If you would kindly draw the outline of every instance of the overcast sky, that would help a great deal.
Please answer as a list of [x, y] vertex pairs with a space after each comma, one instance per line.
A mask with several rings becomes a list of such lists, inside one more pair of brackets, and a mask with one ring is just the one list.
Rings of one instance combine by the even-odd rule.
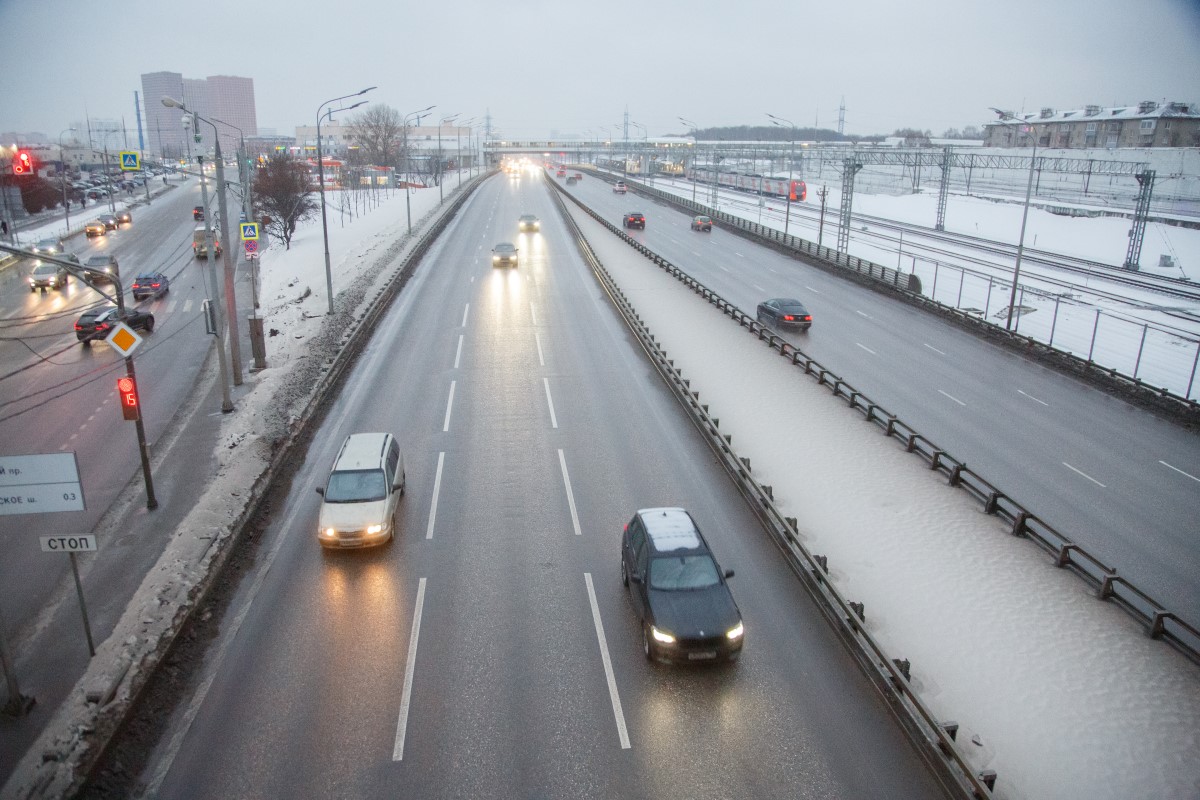
[[653, 136], [684, 131], [680, 116], [702, 127], [768, 123], [767, 112], [796, 123], [837, 129], [838, 107], [844, 97], [847, 134], [887, 134], [902, 126], [940, 132], [990, 121], [989, 106], [1028, 110], [1136, 103], [1144, 99], [1200, 102], [1200, 3], [1195, 0], [975, 0], [832, 0], [652, 0], [606, 3], [536, 0], [417, 2], [413, 0], [342, 0], [320, 3], [285, 0], [127, 0], [107, 4], [81, 0], [0, 0], [0, 28], [6, 35], [0, 54], [0, 132], [41, 132], [52, 138], [83, 116], [124, 119], [131, 131], [136, 126], [133, 95], [144, 72], [173, 71], [193, 79], [222, 74], [254, 79], [259, 126], [292, 136], [297, 124], [313, 124], [321, 102], [377, 84], [369, 99], [406, 112], [436, 103], [438, 114], [481, 118], [490, 111], [494, 127], [505, 139], [578, 134], [620, 124], [625, 110]]

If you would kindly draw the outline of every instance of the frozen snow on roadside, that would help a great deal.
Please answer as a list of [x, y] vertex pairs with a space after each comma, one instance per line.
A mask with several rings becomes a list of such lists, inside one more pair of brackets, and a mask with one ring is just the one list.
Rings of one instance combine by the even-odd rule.
[[865, 602], [867, 625], [894, 657], [911, 659], [915, 687], [942, 718], [960, 722], [959, 746], [978, 767], [998, 770], [997, 798], [1141, 797], [1186, 798], [1200, 793], [1200, 675], [1192, 664], [1163, 643], [1152, 641], [1130, 617], [1112, 604], [1100, 602], [1080, 579], [1051, 565], [1049, 557], [1030, 543], [1012, 538], [998, 520], [983, 514], [978, 503], [926, 467], [775, 353], [592, 221], [577, 214], [603, 262], [666, 351], [721, 422], [739, 456], [751, 458], [757, 479], [771, 486], [784, 513], [796, 517], [807, 547], [828, 556], [833, 580], [848, 598]]

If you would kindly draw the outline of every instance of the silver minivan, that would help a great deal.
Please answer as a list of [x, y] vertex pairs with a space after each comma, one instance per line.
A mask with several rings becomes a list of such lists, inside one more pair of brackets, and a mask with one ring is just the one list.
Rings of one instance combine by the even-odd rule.
[[348, 437], [339, 451], [325, 486], [315, 489], [323, 498], [319, 514], [318, 539], [322, 546], [333, 548], [360, 547], [388, 542], [394, 538], [397, 509], [405, 488], [404, 460], [397, 440], [389, 433], [355, 433]]

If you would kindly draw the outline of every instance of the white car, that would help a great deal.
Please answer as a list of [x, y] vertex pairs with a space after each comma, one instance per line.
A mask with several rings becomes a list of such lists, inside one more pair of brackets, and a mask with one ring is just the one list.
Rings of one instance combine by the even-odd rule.
[[613, 184], [613, 192], [623, 194], [627, 193], [627, 185], [623, 182], [619, 181]]

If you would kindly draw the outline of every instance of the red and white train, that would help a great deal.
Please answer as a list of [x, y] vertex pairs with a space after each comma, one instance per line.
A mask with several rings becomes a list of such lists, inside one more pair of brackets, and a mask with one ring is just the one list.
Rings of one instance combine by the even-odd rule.
[[[807, 192], [805, 182], [797, 179], [777, 178], [758, 175], [750, 175], [729, 171], [720, 171], [719, 176], [719, 185], [757, 194], [762, 194], [790, 199], [795, 202], [805, 202]], [[713, 180], [714, 170], [709, 167], [688, 167], [685, 174], [688, 179], [711, 184]]]

